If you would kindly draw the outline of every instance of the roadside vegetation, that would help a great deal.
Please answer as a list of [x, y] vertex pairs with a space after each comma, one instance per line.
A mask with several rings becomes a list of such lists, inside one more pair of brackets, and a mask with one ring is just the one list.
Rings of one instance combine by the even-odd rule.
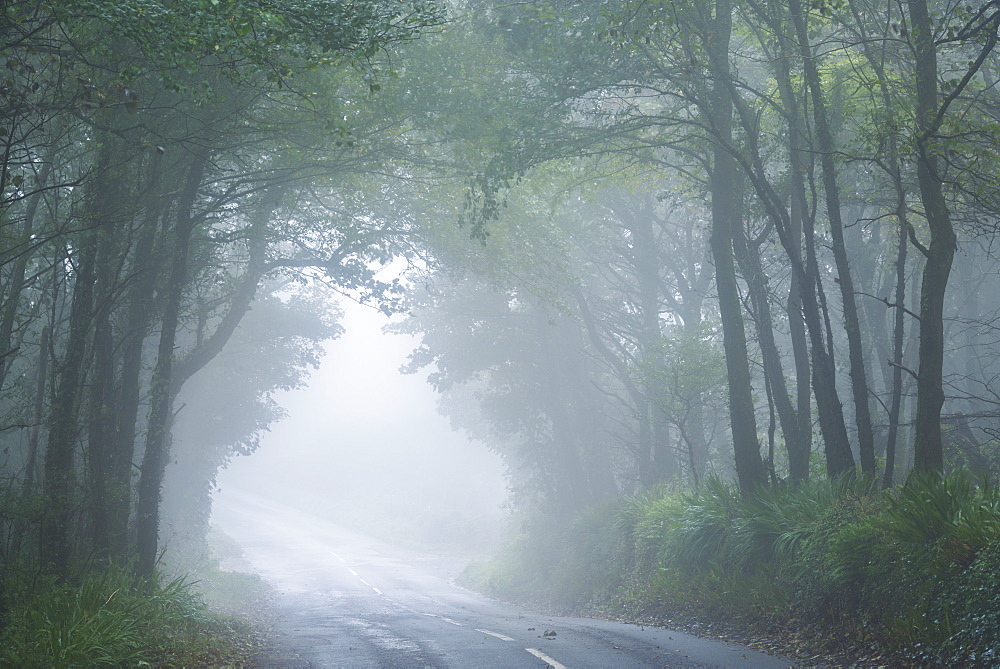
[[[277, 393], [301, 387], [341, 329], [335, 293], [398, 316], [391, 329], [419, 338], [404, 370], [427, 375], [451, 424], [503, 459], [514, 511], [532, 519], [506, 556], [469, 577], [493, 593], [558, 601], [570, 609], [677, 620], [707, 618], [761, 630], [842, 639], [855, 656], [996, 664], [997, 491], [970, 481], [1000, 476], [1000, 187], [1000, 1], [678, 0], [577, 1], [407, 0], [6, 0], [0, 10], [0, 661], [22, 665], [212, 663], [241, 632], [205, 612], [190, 581], [155, 576], [161, 556], [205, 538], [216, 474], [234, 457], [251, 454], [282, 412]], [[398, 405], [386, 397], [372, 420], [395, 420]], [[318, 460], [308, 463], [324, 491], [332, 487]], [[380, 271], [407, 264], [401, 279]]]
[[185, 577], [158, 583], [151, 591], [137, 583], [126, 570], [110, 569], [91, 573], [77, 584], [61, 583], [50, 578], [19, 584], [6, 597], [6, 622], [0, 642], [0, 666], [76, 667], [85, 666], [146, 666], [169, 667], [198, 666], [246, 666], [259, 646], [258, 636], [249, 622], [238, 617], [216, 613], [208, 609], [196, 582]]
[[965, 474], [955, 473], [943, 477], [919, 476], [895, 491], [872, 490], [864, 481], [816, 481], [796, 487], [770, 489], [746, 498], [720, 478], [710, 478], [695, 492], [662, 487], [591, 509], [563, 528], [530, 526], [493, 562], [471, 566], [465, 575], [466, 582], [495, 596], [558, 608], [570, 612], [668, 624], [740, 638], [770, 649], [862, 661], [963, 666], [996, 666], [1000, 657], [1000, 492], [993, 484], [975, 485]]
[[[169, 2], [86, 0], [14, 0], [0, 5], [0, 417], [0, 667], [245, 665], [257, 642], [248, 623], [208, 609], [206, 601], [255, 585], [253, 579], [226, 573], [210, 565], [167, 566], [163, 557], [206, 538], [214, 473], [232, 456], [253, 451], [262, 432], [283, 414], [271, 394], [300, 386], [322, 356], [321, 343], [339, 334], [336, 310], [311, 283], [331, 283], [363, 300], [381, 300], [387, 287], [373, 278], [377, 265], [391, 261], [389, 225], [370, 235], [361, 231], [375, 216], [332, 216], [331, 184], [344, 184], [385, 158], [379, 150], [362, 159], [354, 145], [374, 146], [370, 120], [340, 111], [339, 104], [375, 91], [389, 47], [413, 39], [443, 19], [439, 6], [382, 0], [258, 3], [212, 0]], [[315, 89], [329, 93], [314, 105], [301, 104]], [[198, 401], [199, 385], [212, 401]]]
[[[167, 667], [216, 666], [248, 666], [262, 645], [269, 592], [260, 577], [223, 568], [220, 564], [241, 558], [241, 548], [214, 527], [208, 536], [210, 551], [202, 560], [169, 565], [165, 573], [158, 574], [154, 586], [135, 578], [130, 570], [113, 567], [102, 570], [92, 569], [72, 582], [62, 582], [50, 577], [23, 577], [7, 579], [7, 590], [0, 594], [0, 666], [74, 667], [91, 666], [142, 666]], [[172, 578], [167, 573], [184, 574]]]

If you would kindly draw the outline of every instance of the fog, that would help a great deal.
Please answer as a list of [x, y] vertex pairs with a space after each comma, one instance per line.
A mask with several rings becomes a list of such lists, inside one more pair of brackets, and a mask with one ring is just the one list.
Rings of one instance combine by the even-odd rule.
[[[23, 629], [23, 648], [76, 633], [21, 624], [48, 620], [36, 603], [116, 570], [147, 595], [163, 574], [193, 573], [209, 582], [241, 544], [246, 569], [331, 596], [285, 606], [311, 615], [339, 596], [347, 627], [320, 626], [352, 651], [355, 631], [389, 643], [351, 666], [519, 666], [540, 659], [553, 666], [625, 666], [578, 655], [498, 658], [437, 651], [485, 640], [424, 633], [466, 606], [423, 608], [453, 586], [449, 576], [428, 591], [414, 564], [462, 562], [463, 588], [593, 614], [692, 617], [812, 633], [865, 649], [882, 633], [886, 654], [913, 645], [912, 662], [983, 663], [986, 655], [945, 655], [961, 641], [933, 627], [978, 631], [1000, 599], [959, 610], [984, 592], [1000, 593], [1000, 488], [1000, 474], [1000, 1], [653, 2], [434, 0], [169, 0], [10, 0], [0, 13], [0, 666], [90, 666], [94, 658], [10, 658], [5, 625]], [[497, 613], [489, 644], [523, 635]], [[540, 627], [523, 644], [569, 645]], [[631, 656], [642, 666], [681, 664], [651, 652]], [[141, 662], [199, 666], [203, 663], [148, 653]], [[113, 590], [94, 599], [100, 606], [130, 601]], [[406, 606], [418, 619], [386, 626]], [[994, 632], [985, 648], [1000, 649], [1000, 616]], [[134, 667], [139, 654], [104, 663]]]
[[215, 498], [220, 500], [230, 491], [245, 491], [315, 511], [337, 522], [398, 543], [466, 551], [482, 551], [494, 543], [502, 527], [508, 493], [500, 459], [483, 446], [450, 428], [448, 421], [436, 411], [436, 396], [422, 374], [403, 375], [398, 369], [415, 345], [414, 337], [382, 332], [389, 319], [377, 310], [343, 299], [343, 336], [327, 344], [321, 367], [312, 373], [307, 387], [277, 394], [276, 399], [289, 415], [272, 426], [253, 455], [236, 457], [219, 473]]

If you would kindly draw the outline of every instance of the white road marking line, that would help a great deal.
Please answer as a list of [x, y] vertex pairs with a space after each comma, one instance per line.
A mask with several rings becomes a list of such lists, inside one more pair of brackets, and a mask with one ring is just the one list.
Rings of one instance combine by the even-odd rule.
[[341, 562], [345, 564], [346, 564], [346, 560], [338, 554], [335, 552], [331, 551], [331, 554]]
[[501, 640], [510, 642], [516, 640], [512, 638], [499, 633], [498, 633], [483, 629], [478, 629], [477, 627], [476, 631], [488, 635], [495, 637]]
[[567, 669], [566, 666], [558, 662], [538, 649], [526, 648], [526, 651], [547, 663], [554, 669]]
[[462, 623], [454, 620], [437, 614], [431, 613], [421, 613], [425, 616], [438, 618], [444, 621], [457, 626], [466, 626]]
[[[379, 595], [384, 596], [383, 591], [373, 585], [359, 575], [356, 571], [349, 567], [348, 566], [348, 571], [354, 576], [358, 578], [363, 585], [372, 589], [375, 593]], [[345, 560], [334, 552], [331, 551], [332, 556], [333, 555], [342, 562], [346, 564]]]

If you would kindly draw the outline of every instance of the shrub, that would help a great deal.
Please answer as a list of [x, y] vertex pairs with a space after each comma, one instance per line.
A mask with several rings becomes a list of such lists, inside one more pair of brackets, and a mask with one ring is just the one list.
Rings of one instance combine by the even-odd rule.
[[886, 527], [900, 542], [926, 548], [957, 564], [970, 564], [978, 551], [1000, 537], [1000, 493], [995, 486], [986, 483], [977, 488], [965, 472], [953, 472], [943, 477], [933, 474], [915, 475], [900, 489], [898, 499], [886, 515]]
[[99, 576], [88, 578], [77, 588], [53, 582], [46, 582], [11, 612], [10, 624], [0, 656], [0, 663], [62, 667], [98, 664], [137, 664], [144, 660], [142, 639], [143, 611], [134, 598], [129, 596], [130, 585], [120, 572], [109, 572]]
[[669, 539], [668, 552], [680, 567], [690, 572], [697, 571], [724, 559], [729, 546], [734, 521], [740, 508], [738, 493], [719, 476], [710, 476], [705, 480], [703, 488], [684, 497], [684, 506], [678, 516], [672, 535]]
[[87, 575], [77, 587], [46, 580], [30, 590], [25, 589], [16, 597], [9, 613], [8, 624], [0, 640], [0, 666], [135, 666], [168, 661], [181, 665], [222, 663], [235, 652], [229, 640], [233, 634], [232, 623], [211, 617], [198, 597], [191, 581], [181, 578], [149, 590], [136, 585], [126, 570], [114, 568]]
[[711, 620], [736, 624], [745, 630], [769, 627], [800, 632], [807, 628], [815, 638], [838, 638], [875, 653], [894, 652], [897, 659], [933, 663], [998, 665], [1000, 642], [1000, 493], [990, 485], [976, 486], [962, 473], [941, 477], [914, 477], [901, 489], [892, 492], [874, 491], [866, 480], [817, 481], [794, 487], [770, 489], [746, 499], [721, 478], [710, 477], [701, 488], [680, 493], [658, 488], [587, 512], [564, 529], [522, 535], [519, 546], [491, 565], [496, 595], [545, 593], [544, 602], [558, 601], [588, 612], [615, 610], [663, 619]]
[[953, 634], [943, 643], [940, 658], [945, 664], [972, 664], [984, 666], [1000, 666], [1000, 541], [996, 541], [979, 553], [973, 564], [956, 581], [955, 586], [947, 591], [940, 608], [951, 611], [950, 621]]
[[677, 531], [677, 526], [686, 502], [686, 497], [677, 493], [668, 493], [664, 491], [662, 495], [650, 498], [632, 535], [623, 537], [624, 541], [634, 549], [636, 572], [649, 576], [662, 566], [671, 552], [670, 542]]

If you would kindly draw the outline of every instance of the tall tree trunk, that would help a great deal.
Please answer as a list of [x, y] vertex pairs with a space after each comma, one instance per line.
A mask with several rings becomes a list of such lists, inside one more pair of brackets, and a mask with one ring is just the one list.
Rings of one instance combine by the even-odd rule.
[[193, 211], [199, 187], [206, 168], [208, 157], [205, 153], [194, 157], [178, 206], [176, 220], [170, 246], [172, 259], [168, 282], [164, 292], [163, 311], [157, 357], [150, 388], [150, 411], [148, 420], [145, 450], [141, 466], [137, 497], [137, 554], [136, 575], [151, 581], [155, 569], [159, 523], [160, 491], [165, 467], [172, 414], [172, 401], [171, 384], [175, 342], [181, 302], [187, 281], [188, 261], [191, 237], [197, 220]]
[[76, 259], [76, 280], [73, 285], [69, 330], [65, 353], [58, 376], [51, 412], [52, 416], [44, 462], [44, 482], [43, 491], [45, 503], [40, 536], [40, 554], [43, 570], [64, 580], [68, 576], [74, 471], [74, 454], [78, 433], [78, 402], [85, 373], [84, 369], [88, 331], [90, 326], [97, 240], [96, 232], [88, 231]]
[[937, 58], [932, 26], [926, 0], [908, 0], [911, 25], [912, 44], [916, 60], [915, 66], [917, 151], [917, 174], [919, 190], [930, 235], [930, 241], [924, 253], [926, 260], [921, 283], [919, 363], [917, 378], [917, 404], [915, 421], [914, 466], [917, 471], [943, 471], [943, 450], [940, 417], [945, 397], [942, 382], [944, 355], [944, 301], [957, 241], [944, 195], [938, 169], [934, 137], [939, 123], [936, 119], [938, 108]]
[[[908, 232], [910, 228], [906, 188], [902, 175], [898, 133], [894, 120], [895, 114], [893, 99], [888, 86], [888, 78], [884, 68], [885, 52], [876, 52], [873, 45], [877, 43], [868, 33], [867, 25], [854, 1], [849, 6], [855, 21], [855, 28], [867, 62], [875, 74], [881, 105], [881, 118], [886, 134], [887, 150], [883, 158], [882, 166], [891, 178], [895, 196], [895, 215], [897, 227], [897, 250], [894, 268], [894, 286], [893, 323], [891, 340], [891, 351], [888, 358], [889, 378], [886, 384], [889, 390], [890, 402], [885, 448], [886, 463], [882, 481], [884, 487], [888, 488], [893, 484], [897, 457], [897, 445], [902, 407], [905, 330], [906, 267], [908, 251]], [[888, 23], [891, 15], [887, 15], [884, 20]]]
[[[555, 399], [546, 406], [551, 428], [551, 438], [556, 451], [556, 462], [545, 475], [551, 477], [554, 488], [552, 501], [557, 517], [572, 518], [582, 509], [594, 503], [582, 456], [581, 437], [578, 423], [574, 417], [570, 399], [574, 393], [568, 386], [572, 382], [564, 360], [564, 326], [559, 316], [553, 322], [543, 308], [534, 306], [533, 322], [539, 345], [543, 353], [542, 360], [546, 370], [543, 376], [546, 395]], [[554, 341], [554, 336], [558, 336], [560, 341]]]
[[112, 167], [116, 138], [104, 136], [86, 202], [83, 220], [86, 227], [81, 234], [79, 252], [69, 254], [74, 259], [75, 279], [73, 283], [69, 330], [64, 358], [59, 368], [51, 412], [49, 436], [44, 462], [44, 495], [46, 506], [42, 520], [40, 547], [43, 568], [60, 578], [68, 577], [74, 472], [74, 453], [81, 429], [79, 407], [87, 374], [87, 345], [94, 316], [94, 292], [102, 244], [109, 243], [107, 232], [112, 210], [121, 203], [115, 202]]
[[45, 396], [48, 378], [48, 369], [50, 338], [50, 325], [45, 325], [42, 329], [39, 344], [39, 351], [36, 366], [35, 393], [32, 412], [32, 424], [29, 433], [28, 450], [25, 473], [22, 489], [22, 496], [26, 498], [34, 493], [34, 482], [37, 466], [37, 457], [45, 400]]
[[728, 381], [729, 406], [736, 472], [741, 492], [747, 496], [767, 483], [767, 474], [761, 457], [749, 367], [747, 343], [735, 267], [733, 244], [734, 231], [741, 222], [741, 203], [737, 201], [735, 183], [739, 177], [735, 160], [729, 149], [732, 145], [733, 104], [730, 95], [730, 73], [728, 52], [732, 28], [732, 6], [730, 0], [716, 0], [711, 30], [712, 39], [707, 42], [713, 79], [711, 98], [712, 121], [717, 138], [713, 154], [713, 166], [710, 180], [712, 227], [710, 247], [715, 268]]
[[914, 466], [916, 470], [938, 472], [943, 471], [943, 451], [941, 427], [941, 411], [945, 397], [943, 386], [944, 343], [944, 304], [957, 241], [942, 187], [937, 134], [945, 118], [950, 104], [961, 95], [996, 47], [1000, 28], [1000, 11], [994, 11], [964, 38], [968, 44], [976, 43], [980, 53], [969, 64], [963, 76], [939, 103], [937, 55], [932, 23], [926, 0], [908, 0], [911, 42], [915, 60], [917, 180], [930, 238], [927, 247], [917, 244], [926, 259], [921, 283], [919, 363], [917, 377], [917, 405], [915, 421]]
[[763, 370], [768, 384], [769, 396], [775, 409], [784, 437], [789, 464], [790, 475], [793, 481], [801, 481], [808, 473], [808, 450], [804, 454], [800, 447], [802, 440], [798, 418], [790, 398], [779, 351], [775, 339], [767, 279], [760, 262], [759, 249], [747, 240], [744, 231], [740, 230], [734, 237], [735, 255], [747, 284], [756, 325], [763, 364]]
[[[654, 367], [662, 367], [663, 363], [659, 354], [662, 334], [660, 324], [660, 276], [661, 262], [655, 234], [651, 196], [635, 206], [620, 201], [612, 204], [611, 208], [630, 235], [629, 251], [631, 255], [631, 263], [637, 281], [639, 316], [638, 340], [642, 363]], [[642, 420], [648, 421], [650, 437], [650, 462], [644, 471], [643, 484], [647, 487], [668, 479], [677, 472], [676, 461], [669, 439], [669, 427], [657, 406], [650, 399], [653, 395], [647, 387], [642, 393], [645, 399]]]
[[804, 179], [808, 166], [806, 161], [807, 144], [797, 99], [792, 88], [789, 47], [784, 39], [779, 42], [781, 53], [776, 60], [777, 76], [780, 94], [788, 110], [789, 151], [788, 155], [791, 187], [789, 192], [788, 241], [786, 252], [790, 255], [793, 265], [786, 305], [796, 378], [796, 409], [798, 442], [789, 448], [789, 474], [793, 481], [804, 482], [809, 478], [809, 461], [812, 444], [811, 367], [803, 308], [802, 290], [812, 290], [800, 271], [795, 271], [793, 267], [803, 267], [802, 248], [803, 222], [809, 214]]
[[[48, 377], [49, 340], [50, 326], [46, 325], [42, 328], [39, 344], [39, 350], [36, 364], [35, 395], [33, 399], [32, 422], [29, 432], [25, 471], [20, 493], [22, 499], [26, 500], [31, 498], [35, 493], [35, 478], [37, 467], [38, 451]], [[22, 515], [15, 520], [15, 527], [12, 533], [13, 539], [10, 555], [17, 559], [25, 536], [28, 519]]]
[[[786, 209], [784, 198], [779, 196], [771, 184], [757, 145], [756, 117], [747, 109], [738, 90], [730, 89], [731, 98], [739, 111], [752, 154], [744, 166], [766, 211], [774, 222], [782, 245], [790, 261], [798, 293], [797, 297], [809, 342], [809, 355], [812, 367], [809, 377], [815, 399], [824, 446], [828, 476], [835, 478], [854, 471], [855, 466], [839, 397], [837, 391], [832, 339], [816, 251], [815, 218], [808, 212], [803, 174], [805, 170], [805, 121], [792, 85], [789, 65], [790, 53], [787, 42], [797, 45], [797, 38], [787, 36], [787, 21], [775, 14], [762, 13], [762, 17], [770, 24], [772, 30], [780, 36], [781, 57], [776, 59], [779, 92], [787, 109], [790, 139], [791, 183], [791, 213]], [[808, 418], [803, 413], [803, 389], [799, 386], [800, 427], [805, 434]], [[804, 377], [802, 372], [804, 352], [800, 350], [797, 361], [800, 382]]]
[[29, 198], [24, 217], [21, 234], [16, 248], [18, 252], [3, 295], [2, 317], [0, 317], [0, 386], [3, 385], [15, 353], [12, 336], [21, 303], [27, 266], [33, 255], [31, 250], [33, 233], [35, 228], [34, 222], [42, 194], [47, 184], [51, 169], [51, 159], [43, 162], [36, 181], [36, 190]]
[[[88, 464], [92, 540], [97, 558], [105, 563], [111, 556], [109, 529], [108, 486], [108, 448], [113, 428], [114, 418], [112, 413], [114, 392], [113, 334], [111, 328], [110, 305], [106, 303], [98, 306], [95, 318], [94, 343], [93, 379], [89, 385], [90, 395], [90, 417], [88, 433]], [[110, 299], [110, 295], [101, 290], [104, 301]], [[102, 267], [99, 271], [102, 277], [107, 276]], [[99, 278], [96, 284], [101, 287], [103, 282]]]
[[[811, 379], [825, 451], [828, 476], [836, 478], [854, 471], [855, 466], [837, 389], [830, 326], [823, 293], [816, 248], [814, 217], [804, 214], [801, 219], [804, 256], [798, 245], [800, 239], [792, 235], [793, 225], [784, 198], [780, 197], [771, 183], [758, 147], [756, 116], [749, 110], [734, 86], [729, 87], [730, 100], [737, 110], [746, 133], [745, 138], [749, 151], [741, 157], [743, 167], [768, 215], [773, 220], [781, 243], [798, 278], [799, 299], [808, 336], [812, 368]], [[802, 116], [797, 112], [798, 104], [792, 90], [788, 67], [778, 67], [780, 91], [789, 110], [788, 117], [792, 139], [805, 136]], [[806, 202], [803, 184], [798, 168], [802, 164], [793, 148], [792, 165], [793, 204]], [[776, 33], [784, 35], [783, 22], [764, 15]], [[800, 412], [800, 424], [805, 432], [805, 418]], [[778, 58], [779, 65], [786, 65], [785, 58]]]
[[821, 159], [827, 213], [830, 225], [833, 251], [842, 300], [844, 324], [848, 340], [849, 365], [859, 443], [859, 449], [862, 471], [866, 476], [875, 477], [874, 435], [872, 430], [865, 360], [852, 274], [845, 244], [836, 164], [834, 157], [834, 142], [827, 115], [827, 110], [815, 57], [809, 42], [806, 19], [799, 0], [789, 0], [789, 9], [795, 28], [807, 83], [812, 95], [812, 108]]
[[[665, 254], [664, 263], [673, 260], [673, 270], [676, 276], [686, 277], [686, 282], [678, 279], [676, 288], [682, 295], [682, 304], [673, 303], [674, 312], [681, 317], [686, 335], [693, 340], [701, 333], [703, 324], [703, 309], [705, 296], [709, 293], [713, 280], [712, 264], [707, 262], [709, 253], [707, 231], [703, 230], [697, 235], [691, 226], [687, 226], [684, 231], [685, 241], [683, 259], [671, 258], [671, 254]], [[693, 401], [690, 405], [684, 421], [684, 438], [690, 448], [689, 459], [696, 483], [703, 478], [709, 458], [709, 444], [705, 407], [701, 401]]]
[[151, 156], [146, 191], [143, 197], [143, 216], [130, 273], [133, 281], [128, 296], [128, 304], [120, 347], [120, 378], [114, 414], [116, 422], [108, 455], [109, 464], [108, 503], [109, 544], [112, 554], [118, 559], [127, 560], [129, 555], [128, 526], [132, 498], [131, 487], [138, 415], [141, 397], [140, 384], [143, 345], [149, 329], [149, 313], [156, 282], [158, 263], [154, 258], [153, 249], [160, 220], [166, 208], [161, 185], [162, 155], [157, 151]]
[[[809, 477], [809, 463], [813, 439], [812, 414], [811, 371], [808, 342], [803, 312], [801, 293], [804, 288], [800, 273], [792, 271], [786, 304], [796, 381], [796, 412], [798, 441], [789, 448], [789, 474], [794, 482], [806, 482]], [[800, 194], [804, 195], [804, 188], [791, 196], [789, 235], [793, 253], [800, 253], [802, 240], [802, 225], [805, 203], [801, 201]], [[794, 158], [791, 163], [792, 170], [799, 170], [800, 161]], [[796, 153], [795, 144], [797, 140], [793, 138], [792, 155]], [[800, 266], [802, 257], [796, 256]], [[801, 181], [801, 175], [793, 178]]]
[[[658, 361], [658, 354], [662, 334], [660, 326], [660, 264], [656, 240], [653, 229], [652, 212], [643, 207], [632, 220], [629, 229], [632, 236], [632, 252], [639, 290], [641, 314], [640, 337], [643, 361], [655, 365]], [[669, 428], [663, 416], [654, 403], [650, 402], [650, 416], [653, 432], [653, 465], [655, 482], [663, 482], [676, 473], [676, 459], [669, 440]], [[647, 390], [644, 395], [649, 398], [653, 395]]]
[[892, 380], [888, 432], [886, 438], [886, 462], [883, 477], [883, 486], [887, 488], [892, 486], [895, 474], [897, 437], [899, 428], [902, 400], [902, 380], [905, 327], [905, 308], [906, 260], [908, 247], [905, 198], [897, 201], [897, 220], [898, 224], [897, 253], [895, 269], [896, 280], [895, 291], [895, 308], [893, 318]]
[[129, 226], [131, 215], [126, 178], [119, 166], [124, 164], [121, 141], [110, 137], [107, 141], [111, 155], [108, 164], [100, 236], [100, 242], [96, 258], [91, 377], [88, 386], [89, 390], [86, 462], [88, 470], [88, 486], [92, 541], [96, 557], [106, 563], [111, 557], [108, 491], [111, 445], [115, 422], [114, 413], [116, 388], [115, 379], [113, 316], [117, 293], [120, 288], [121, 263], [130, 242]]
[[591, 311], [582, 289], [576, 285], [568, 287], [577, 305], [578, 312], [587, 334], [589, 340], [604, 361], [614, 370], [617, 377], [623, 384], [637, 414], [639, 433], [637, 472], [643, 487], [655, 483], [655, 479], [650, 472], [654, 471], [653, 466], [653, 434], [650, 417], [650, 400], [634, 381], [632, 377], [632, 372], [628, 367], [607, 345], [603, 340], [597, 324], [597, 320]]

